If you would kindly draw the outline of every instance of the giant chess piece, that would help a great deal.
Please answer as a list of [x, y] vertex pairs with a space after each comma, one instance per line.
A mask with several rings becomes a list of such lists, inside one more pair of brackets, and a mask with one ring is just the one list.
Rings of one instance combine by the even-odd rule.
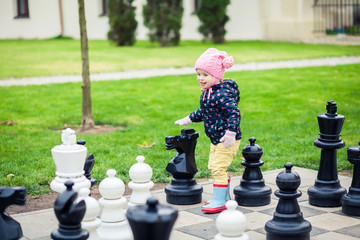
[[242, 212], [236, 210], [237, 206], [238, 206], [237, 202], [233, 200], [226, 201], [226, 206], [227, 210], [223, 211], [219, 215], [216, 219], [216, 226], [219, 232], [215, 237], [215, 240], [248, 240], [249, 236], [245, 232], [247, 228], [247, 220], [245, 216]]
[[132, 240], [133, 238], [131, 230], [128, 222], [125, 217], [124, 211], [127, 207], [127, 200], [123, 195], [125, 190], [125, 186], [122, 180], [116, 177], [115, 178], [116, 172], [114, 169], [109, 169], [107, 172], [107, 178], [101, 181], [99, 185], [99, 191], [102, 197], [99, 199], [99, 203], [102, 209], [101, 216], [101, 224], [97, 231], [100, 239], [115, 240]]
[[310, 232], [312, 228], [311, 223], [305, 220], [296, 199], [303, 194], [298, 190], [301, 180], [297, 173], [292, 171], [293, 164], [287, 162], [285, 165], [286, 170], [278, 174], [276, 179], [276, 183], [279, 189], [275, 191], [275, 194], [279, 199], [273, 219], [268, 221], [265, 226], [265, 229], [267, 233], [267, 240], [310, 240]]
[[50, 184], [51, 189], [55, 191], [60, 193], [66, 189], [64, 183], [67, 181], [71, 181], [74, 183], [73, 190], [78, 191], [82, 188], [90, 188], [91, 184], [89, 180], [84, 176], [85, 171], [83, 170], [85, 162], [87, 152], [87, 148], [84, 146], [76, 143], [76, 138], [75, 131], [69, 128], [68, 129], [63, 130], [61, 136], [62, 144], [54, 147], [51, 151], [55, 164], [56, 168], [56, 176], [54, 180]]
[[22, 229], [20, 224], [9, 215], [6, 211], [7, 207], [11, 205], [25, 205], [26, 201], [26, 189], [23, 187], [0, 187], [0, 240], [11, 240], [20, 239], [23, 235]]
[[87, 230], [89, 233], [89, 240], [99, 240], [100, 238], [97, 233], [97, 228], [101, 225], [101, 221], [98, 217], [101, 211], [100, 206], [97, 200], [94, 198], [90, 196], [90, 189], [86, 188], [82, 188], [79, 192], [79, 198], [76, 200], [79, 201], [84, 200], [85, 202], [86, 207], [86, 211], [82, 222], [81, 223], [83, 228]]
[[178, 216], [177, 210], [169, 206], [166, 206], [159, 204], [157, 198], [151, 197], [147, 200], [146, 205], [139, 205], [131, 207], [127, 210], [126, 216], [128, 220], [134, 236], [134, 240], [169, 240], [171, 233], [173, 227]]
[[342, 204], [342, 212], [346, 214], [356, 216], [360, 216], [360, 146], [352, 146], [354, 147], [349, 147], [347, 150], [348, 160], [350, 163], [354, 165], [353, 170], [353, 177], [351, 186], [350, 186], [348, 194], [343, 195], [341, 200]]
[[81, 222], [85, 214], [86, 208], [85, 202], [83, 200], [76, 202], [77, 194], [72, 188], [74, 184], [72, 181], [65, 182], [66, 190], [61, 193], [56, 200], [54, 204], [54, 208], [55, 214], [59, 222], [59, 228], [55, 230], [51, 233], [51, 238], [55, 240], [84, 240], [88, 239], [89, 235], [88, 231], [81, 228]]
[[238, 203], [238, 205], [245, 206], [260, 206], [269, 204], [271, 200], [271, 195], [272, 191], [270, 187], [266, 186], [260, 168], [264, 163], [260, 159], [263, 153], [262, 149], [259, 145], [255, 144], [256, 138], [252, 137], [249, 139], [250, 143], [243, 148], [242, 153], [245, 159], [242, 163], [245, 168], [242, 178], [239, 185], [234, 188], [235, 199]]
[[128, 184], [129, 188], [133, 190], [132, 191], [129, 201], [129, 206], [132, 206], [140, 204], [145, 204], [147, 199], [151, 196], [150, 189], [154, 186], [154, 182], [150, 181], [153, 173], [152, 169], [148, 164], [144, 163], [146, 157], [142, 156], [137, 156], [136, 160], [139, 162], [133, 165], [132, 165], [130, 169], [129, 170], [129, 175], [132, 181], [131, 180]]
[[337, 149], [343, 148], [345, 144], [340, 137], [341, 130], [345, 117], [342, 115], [337, 114], [337, 107], [335, 101], [329, 101], [327, 104], [327, 113], [317, 115], [320, 131], [319, 135], [321, 136], [314, 141], [314, 145], [319, 148], [321, 148], [321, 155], [320, 164], [317, 177], [315, 181], [315, 185], [308, 189], [309, 203], [312, 205], [320, 207], [334, 207], [341, 206], [341, 198], [346, 192], [345, 188], [341, 187], [337, 172]]
[[165, 139], [167, 150], [176, 149], [177, 153], [167, 166], [166, 169], [173, 177], [171, 183], [165, 187], [166, 199], [168, 203], [173, 204], [184, 205], [200, 203], [202, 199], [202, 192], [203, 190], [202, 186], [197, 184], [194, 177], [198, 170], [197, 169], [195, 159], [195, 148], [199, 134], [193, 129], [182, 129], [180, 135], [172, 136], [167, 136]]
[[[91, 176], [91, 172], [93, 168], [95, 163], [95, 159], [93, 154], [91, 152], [86, 159], [85, 161], [84, 168], [84, 174], [87, 179], [91, 182], [91, 187], [92, 187], [97, 184], [97, 180]], [[81, 139], [77, 141], [77, 144], [84, 145], [86, 144], [86, 141], [82, 139]]]

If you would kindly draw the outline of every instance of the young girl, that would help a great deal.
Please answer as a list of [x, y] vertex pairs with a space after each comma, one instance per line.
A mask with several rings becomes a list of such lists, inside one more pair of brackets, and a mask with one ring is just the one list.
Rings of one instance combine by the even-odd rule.
[[210, 139], [211, 143], [208, 166], [214, 180], [213, 189], [213, 199], [206, 202], [201, 208], [202, 211], [212, 213], [220, 212], [226, 209], [225, 205], [226, 201], [230, 199], [229, 188], [230, 180], [227, 175], [227, 169], [236, 155], [239, 147], [241, 137], [240, 122], [240, 112], [238, 108], [238, 103], [240, 99], [240, 93], [237, 85], [233, 79], [222, 79], [224, 75], [225, 70], [233, 66], [233, 58], [228, 56], [226, 52], [218, 50], [214, 48], [209, 48], [200, 56], [196, 62], [195, 67], [197, 74], [197, 79], [202, 88], [202, 93], [200, 99], [200, 108], [194, 111], [188, 116], [175, 122], [175, 125], [187, 125], [193, 122], [204, 122], [205, 132]]

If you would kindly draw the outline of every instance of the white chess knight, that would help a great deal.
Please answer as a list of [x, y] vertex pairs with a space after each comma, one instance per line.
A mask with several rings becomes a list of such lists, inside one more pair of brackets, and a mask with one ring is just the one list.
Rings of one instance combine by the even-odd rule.
[[115, 177], [116, 173], [115, 169], [109, 169], [107, 172], [107, 178], [100, 182], [99, 187], [99, 191], [102, 197], [98, 200], [102, 210], [100, 217], [101, 219], [101, 226], [96, 230], [101, 240], [132, 240], [133, 238], [132, 232], [123, 210], [127, 207], [127, 200], [123, 195], [125, 191], [125, 185], [121, 179]]
[[59, 193], [63, 192], [66, 188], [64, 184], [66, 181], [70, 180], [74, 182], [73, 189], [78, 192], [81, 188], [90, 188], [91, 184], [89, 180], [84, 176], [84, 166], [86, 158], [87, 152], [87, 148], [84, 146], [76, 143], [76, 138], [75, 131], [69, 128], [63, 130], [61, 136], [62, 144], [54, 147], [51, 150], [52, 155], [55, 163], [56, 169], [56, 176], [54, 180], [50, 184], [51, 189]]
[[100, 211], [100, 206], [97, 200], [89, 195], [90, 193], [90, 189], [86, 188], [82, 188], [79, 192], [79, 196], [77, 200], [77, 201], [84, 200], [86, 205], [86, 210], [82, 223], [82, 228], [86, 229], [89, 233], [89, 237], [88, 240], [100, 240], [100, 238], [97, 233], [97, 229], [101, 224], [101, 220], [97, 217], [100, 215], [101, 209]]
[[145, 204], [148, 198], [151, 197], [150, 189], [154, 186], [154, 184], [151, 180], [152, 175], [153, 173], [152, 169], [148, 164], [144, 163], [146, 157], [142, 156], [137, 156], [136, 159], [139, 162], [133, 165], [132, 165], [129, 171], [129, 175], [132, 181], [128, 182], [128, 187], [132, 189], [132, 193], [130, 197], [129, 204], [129, 206], [132, 206], [141, 204]]
[[227, 209], [221, 213], [219, 215], [216, 220], [216, 226], [219, 232], [215, 237], [215, 240], [248, 240], [249, 238], [245, 232], [247, 228], [247, 221], [245, 215], [241, 212], [236, 209], [238, 205], [236, 201], [232, 200], [228, 200], [225, 205]]

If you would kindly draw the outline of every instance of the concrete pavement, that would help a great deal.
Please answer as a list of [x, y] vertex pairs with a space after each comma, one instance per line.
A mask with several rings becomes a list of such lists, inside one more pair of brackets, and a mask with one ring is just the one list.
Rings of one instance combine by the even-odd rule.
[[[228, 72], [243, 71], [249, 71], [284, 68], [295, 68], [317, 66], [331, 66], [349, 64], [355, 64], [360, 63], [360, 56], [343, 56], [341, 57], [334, 57], [310, 59], [285, 60], [281, 61], [253, 62], [238, 64], [234, 64], [234, 66], [227, 70]], [[194, 67], [182, 67], [180, 68], [158, 68], [150, 69], [132, 70], [121, 72], [116, 72], [94, 73], [90, 74], [91, 81], [110, 81], [128, 79], [133, 79], [151, 77], [176, 75], [195, 74]], [[0, 79], [0, 86], [14, 86], [37, 85], [73, 82], [81, 82], [82, 78], [81, 75], [61, 75], [57, 76], [32, 77], [24, 78], [18, 78]]]

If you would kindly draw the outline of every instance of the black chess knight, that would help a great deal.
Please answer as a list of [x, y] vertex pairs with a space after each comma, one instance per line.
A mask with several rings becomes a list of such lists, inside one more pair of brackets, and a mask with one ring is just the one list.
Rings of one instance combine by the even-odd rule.
[[54, 208], [55, 214], [59, 222], [59, 228], [53, 231], [51, 234], [52, 239], [57, 240], [84, 240], [88, 239], [89, 235], [88, 231], [81, 228], [81, 222], [85, 214], [86, 210], [86, 205], [84, 199], [76, 203], [76, 199], [78, 194], [72, 188], [74, 184], [72, 181], [65, 182], [66, 190], [61, 193], [56, 200], [54, 204]]
[[174, 136], [169, 136], [165, 138], [166, 146], [166, 150], [176, 149], [177, 152], [175, 156], [169, 163], [165, 169], [173, 176], [171, 183], [165, 187], [165, 191], [167, 198], [167, 202], [173, 204], [186, 205], [200, 203], [202, 199], [201, 195], [203, 190], [202, 186], [197, 184], [194, 177], [198, 170], [196, 166], [195, 157], [195, 148], [199, 134], [193, 129], [182, 129], [181, 134]]
[[[85, 161], [84, 168], [84, 174], [87, 179], [90, 180], [91, 184], [91, 188], [92, 187], [97, 184], [97, 180], [91, 176], [91, 172], [94, 166], [95, 162], [95, 158], [93, 154], [91, 152], [86, 159]], [[86, 144], [86, 141], [82, 139], [81, 139], [77, 141], [77, 144], [84, 145]]]
[[23, 187], [0, 187], [0, 240], [11, 240], [20, 239], [23, 235], [21, 225], [16, 221], [6, 212], [6, 208], [12, 205], [25, 205], [26, 201], [26, 189]]

